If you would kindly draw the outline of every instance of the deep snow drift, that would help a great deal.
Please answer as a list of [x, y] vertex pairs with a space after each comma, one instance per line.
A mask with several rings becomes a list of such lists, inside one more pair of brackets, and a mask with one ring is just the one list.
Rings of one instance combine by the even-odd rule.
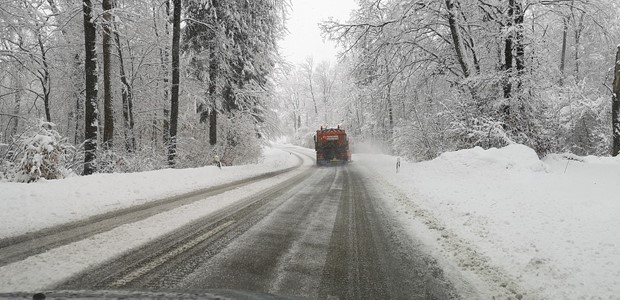
[[132, 173], [97, 174], [88, 176], [38, 182], [29, 184], [0, 182], [0, 239], [60, 224], [83, 219], [91, 216], [180, 194], [291, 167], [299, 162], [298, 158], [290, 153], [279, 149], [268, 147], [264, 149], [265, 160], [259, 164], [218, 168], [214, 166], [190, 169], [166, 169], [146, 172]]
[[402, 161], [400, 173], [395, 170], [396, 158], [388, 155], [354, 154], [354, 160], [378, 173], [387, 184], [398, 188], [386, 198], [415, 238], [423, 241], [444, 265], [447, 270], [457, 269], [480, 289], [483, 297], [553, 299], [616, 298], [620, 293], [620, 158], [578, 157], [571, 155], [551, 155], [540, 161], [532, 149], [522, 145], [511, 145], [504, 148], [484, 150], [476, 148], [446, 153], [432, 161], [416, 163]]

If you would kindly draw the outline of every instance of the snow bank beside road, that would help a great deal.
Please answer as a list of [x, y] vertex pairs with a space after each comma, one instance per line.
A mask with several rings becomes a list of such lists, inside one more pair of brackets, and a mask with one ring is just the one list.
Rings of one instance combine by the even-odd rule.
[[[533, 150], [521, 145], [512, 145], [504, 148], [484, 150], [477, 148], [445, 153], [433, 161], [417, 163], [402, 162], [401, 172], [395, 173], [395, 158], [383, 155], [354, 155], [356, 161], [380, 173], [384, 179], [404, 192], [407, 198], [393, 199], [394, 208], [400, 211], [412, 229], [421, 224], [425, 224], [428, 230], [422, 238], [436, 246], [438, 259], [463, 270], [465, 275], [473, 279], [488, 296], [558, 299], [615, 298], [620, 294], [620, 183], [620, 158], [572, 157], [569, 161], [563, 155], [552, 155], [540, 161]], [[415, 237], [420, 232], [411, 232]]]
[[210, 187], [287, 168], [299, 163], [299, 159], [288, 152], [274, 148], [264, 148], [265, 160], [259, 164], [218, 168], [214, 166], [190, 169], [168, 169], [135, 173], [99, 174], [83, 177], [75, 177], [58, 180], [43, 181], [29, 184], [21, 183], [0, 183], [0, 239], [48, 227], [82, 219], [95, 215], [140, 204], [191, 191]]

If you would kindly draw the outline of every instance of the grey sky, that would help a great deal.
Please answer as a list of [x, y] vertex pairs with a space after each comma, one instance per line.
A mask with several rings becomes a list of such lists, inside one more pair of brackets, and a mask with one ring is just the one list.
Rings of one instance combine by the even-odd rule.
[[337, 20], [344, 21], [348, 20], [351, 12], [356, 6], [355, 0], [292, 0], [292, 7], [287, 24], [289, 33], [284, 40], [280, 42], [280, 46], [283, 56], [291, 63], [298, 64], [304, 61], [306, 57], [310, 56], [314, 57], [315, 62], [326, 60], [335, 61], [337, 52], [336, 45], [329, 41], [323, 41], [317, 24], [331, 17]]

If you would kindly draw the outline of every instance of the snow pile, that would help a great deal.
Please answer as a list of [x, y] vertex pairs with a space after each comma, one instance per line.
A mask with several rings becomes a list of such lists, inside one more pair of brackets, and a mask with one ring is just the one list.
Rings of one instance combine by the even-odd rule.
[[486, 171], [489, 169], [499, 170], [500, 169], [513, 169], [521, 171], [546, 172], [546, 166], [539, 160], [537, 155], [534, 150], [526, 146], [519, 144], [513, 144], [500, 149], [494, 148], [486, 150], [480, 147], [452, 152], [445, 152], [437, 158], [443, 161], [442, 163], [447, 164], [455, 168], [463, 168], [470, 172], [477, 170]]
[[355, 155], [360, 164], [380, 173], [383, 179], [403, 193], [393, 192], [390, 202], [412, 234], [432, 246], [440, 261], [459, 270], [460, 275], [477, 284], [483, 297], [515, 298], [578, 299], [597, 297], [611, 299], [620, 294], [620, 180], [620, 158], [579, 157], [572, 155], [551, 155], [540, 161], [532, 149], [522, 145], [511, 145], [504, 148], [484, 150], [476, 148], [446, 153], [432, 161], [416, 163], [403, 162], [399, 174], [395, 172], [396, 157], [381, 155]]
[[189, 169], [170, 169], [133, 173], [99, 174], [82, 177], [74, 177], [58, 180], [43, 181], [29, 184], [23, 183], [0, 183], [0, 238], [10, 237], [51, 226], [82, 219], [95, 215], [184, 193], [291, 167], [299, 163], [298, 157], [286, 151], [273, 148], [264, 148], [265, 160], [260, 164], [218, 168], [214, 166]]

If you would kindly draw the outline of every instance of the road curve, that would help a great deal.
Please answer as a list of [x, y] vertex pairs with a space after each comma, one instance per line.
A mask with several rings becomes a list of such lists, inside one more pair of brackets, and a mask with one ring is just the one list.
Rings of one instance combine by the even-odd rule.
[[409, 241], [384, 212], [379, 195], [367, 188], [359, 168], [352, 164], [348, 166], [324, 168], [312, 168], [258, 195], [251, 195], [234, 206], [199, 220], [143, 247], [81, 274], [54, 287], [58, 289], [114, 289], [170, 291], [201, 291], [213, 289], [242, 290], [294, 297], [329, 299], [449, 299], [458, 298], [449, 282], [444, 279], [440, 269]]
[[225, 184], [207, 188], [167, 198], [98, 215], [79, 221], [60, 225], [38, 231], [4, 239], [0, 239], [0, 267], [46, 251], [55, 248], [105, 232], [124, 224], [140, 221], [154, 215], [216, 195], [297, 169], [302, 165], [302, 156], [309, 156], [305, 154], [300, 154], [290, 151], [299, 159], [299, 163], [292, 167], [251, 177]]

